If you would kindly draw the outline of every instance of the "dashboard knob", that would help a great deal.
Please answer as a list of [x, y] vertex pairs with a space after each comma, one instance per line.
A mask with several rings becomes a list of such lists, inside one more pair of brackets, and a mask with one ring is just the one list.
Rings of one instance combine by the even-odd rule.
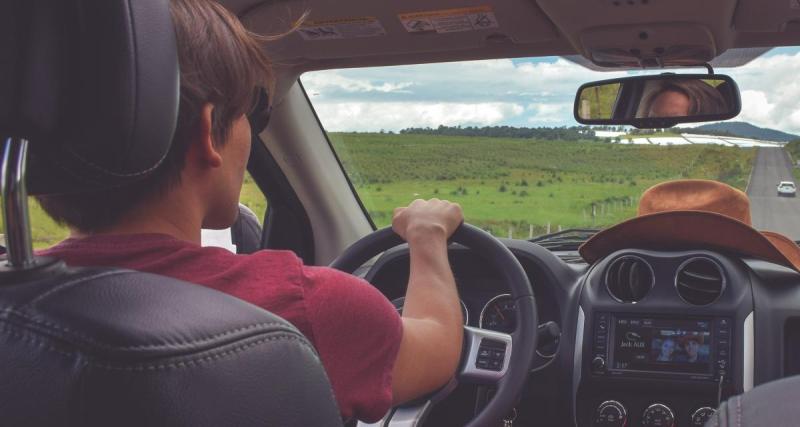
[[691, 417], [691, 426], [703, 427], [707, 421], [711, 419], [716, 412], [715, 409], [708, 407], [701, 407], [694, 412]]
[[599, 405], [596, 411], [594, 425], [596, 427], [624, 427], [627, 422], [627, 413], [625, 407], [620, 402], [612, 400], [603, 402]]
[[666, 405], [659, 403], [654, 403], [647, 408], [643, 413], [642, 422], [642, 427], [675, 427], [675, 417], [673, 411]]
[[592, 361], [592, 367], [594, 371], [602, 371], [605, 369], [606, 363], [604, 358], [599, 356], [595, 357]]

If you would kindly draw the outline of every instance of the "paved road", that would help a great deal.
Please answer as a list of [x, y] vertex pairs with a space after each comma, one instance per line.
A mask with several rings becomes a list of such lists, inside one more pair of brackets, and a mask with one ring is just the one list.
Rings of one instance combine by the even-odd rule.
[[751, 203], [751, 215], [755, 227], [760, 230], [766, 230], [779, 232], [795, 240], [800, 240], [800, 198], [778, 197], [776, 188], [779, 181], [787, 180], [794, 181], [791, 170], [792, 166], [787, 153], [781, 148], [762, 148], [758, 149], [757, 157], [747, 192]]

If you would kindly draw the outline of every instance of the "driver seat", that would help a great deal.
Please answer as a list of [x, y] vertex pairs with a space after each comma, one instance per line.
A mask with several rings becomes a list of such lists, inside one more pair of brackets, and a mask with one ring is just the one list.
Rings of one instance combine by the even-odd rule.
[[2, 197], [8, 246], [7, 260], [0, 260], [0, 414], [4, 426], [342, 426], [341, 419], [325, 372], [311, 343], [286, 321], [255, 306], [209, 288], [141, 272], [104, 268], [69, 268], [60, 261], [32, 255], [26, 193], [45, 194], [112, 188], [146, 176], [161, 162], [169, 148], [177, 116], [179, 79], [175, 40], [167, 0], [10, 0], [0, 3], [0, 135], [3, 139]]

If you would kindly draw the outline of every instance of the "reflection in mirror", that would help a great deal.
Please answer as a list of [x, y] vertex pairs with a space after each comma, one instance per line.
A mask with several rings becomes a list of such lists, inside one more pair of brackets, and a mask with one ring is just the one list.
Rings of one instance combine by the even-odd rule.
[[718, 120], [723, 120], [734, 117], [741, 108], [738, 89], [732, 79], [726, 76], [714, 75], [687, 76], [668, 74], [664, 75], [644, 76], [598, 82], [585, 85], [579, 91], [575, 106], [576, 118], [582, 124], [628, 124], [640, 127], [655, 125], [659, 127], [671, 126], [678, 123]]
[[680, 80], [656, 81], [646, 81], [643, 95], [636, 114], [636, 118], [655, 118], [701, 116], [725, 114], [729, 109], [722, 91], [725, 87], [724, 80], [712, 79], [682, 79]]
[[584, 119], [598, 120], [607, 120], [612, 118], [613, 109], [621, 86], [620, 83], [612, 83], [608, 84], [593, 86], [585, 88], [580, 94], [580, 117]]

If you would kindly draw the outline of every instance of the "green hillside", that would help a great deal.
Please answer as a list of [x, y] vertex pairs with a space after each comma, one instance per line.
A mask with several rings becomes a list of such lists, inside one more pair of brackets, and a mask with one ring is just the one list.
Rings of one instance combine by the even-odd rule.
[[[647, 187], [666, 180], [689, 177], [721, 180], [744, 190], [755, 154], [755, 150], [706, 145], [664, 146], [626, 145], [584, 141], [578, 142], [492, 138], [371, 134], [333, 133], [330, 137], [356, 188], [378, 226], [389, 225], [393, 208], [405, 205], [416, 198], [444, 198], [459, 202], [464, 208], [467, 220], [502, 236], [507, 235], [509, 229], [519, 237], [527, 237], [533, 227], [535, 235], [545, 231], [549, 222], [552, 232], [558, 227], [600, 227], [610, 225], [635, 215], [638, 197]], [[593, 204], [596, 216], [592, 217]]]
[[[706, 145], [666, 146], [628, 145], [586, 141], [562, 141], [510, 138], [375, 134], [332, 133], [330, 137], [356, 188], [378, 226], [390, 225], [392, 210], [417, 198], [442, 198], [459, 202], [464, 208], [467, 220], [491, 231], [498, 236], [507, 236], [510, 229], [516, 238], [545, 232], [549, 222], [552, 232], [559, 227], [601, 227], [610, 225], [635, 215], [639, 195], [648, 187], [661, 181], [685, 177], [719, 179], [744, 190], [755, 150]], [[48, 219], [37, 203], [31, 203], [31, 213], [35, 248], [46, 247], [64, 238], [68, 232]], [[267, 204], [254, 182], [247, 176], [240, 199], [262, 217]]]

